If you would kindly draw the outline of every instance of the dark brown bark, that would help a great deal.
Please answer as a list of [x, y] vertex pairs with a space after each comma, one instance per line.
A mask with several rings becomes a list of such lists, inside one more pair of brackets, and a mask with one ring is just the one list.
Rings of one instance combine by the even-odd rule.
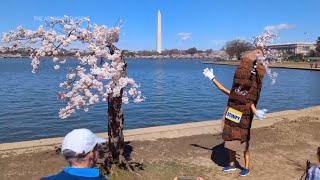
[[[131, 170], [132, 169], [130, 165], [125, 157], [124, 152], [124, 148], [125, 146], [123, 130], [124, 126], [124, 118], [122, 110], [122, 100], [123, 88], [120, 93], [120, 96], [114, 98], [112, 94], [109, 95], [108, 102], [108, 136], [109, 144], [108, 142], [109, 150], [109, 156], [106, 163], [111, 165], [115, 165], [121, 168], [127, 169]], [[123, 57], [122, 55], [120, 61], [125, 62], [125, 64], [121, 73], [120, 77], [126, 77], [126, 63]], [[110, 53], [113, 54], [114, 50], [116, 50], [116, 46], [110, 46], [109, 49], [110, 49]]]
[[[124, 119], [122, 109], [122, 101], [121, 97], [109, 97], [108, 100], [108, 134], [110, 158], [108, 159], [112, 162], [108, 162], [110, 163], [127, 169], [128, 167], [127, 165], [128, 163], [124, 156], [124, 145], [125, 147], [123, 131], [124, 123]], [[121, 93], [122, 95], [122, 91], [121, 89]]]

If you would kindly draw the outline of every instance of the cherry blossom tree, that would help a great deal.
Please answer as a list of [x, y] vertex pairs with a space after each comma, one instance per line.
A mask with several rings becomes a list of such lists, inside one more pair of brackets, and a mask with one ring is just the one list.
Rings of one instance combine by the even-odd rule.
[[219, 50], [215, 50], [217, 51], [212, 51], [209, 56], [211, 58], [217, 60], [226, 60], [230, 57], [229, 56], [225, 51]]
[[[124, 146], [123, 123], [124, 119], [122, 109], [122, 103], [126, 104], [131, 100], [136, 103], [141, 102], [145, 99], [139, 90], [140, 86], [131, 78], [127, 77], [126, 71], [127, 65], [120, 50], [113, 44], [118, 42], [121, 25], [110, 28], [104, 25], [100, 26], [95, 24], [91, 24], [89, 18], [84, 18], [77, 20], [65, 16], [62, 18], [52, 18], [46, 21], [44, 25], [40, 25], [37, 30], [33, 30], [25, 29], [21, 26], [17, 27], [17, 31], [12, 31], [7, 33], [3, 33], [2, 39], [10, 48], [14, 49], [24, 45], [29, 45], [36, 48], [30, 57], [32, 60], [32, 72], [35, 73], [39, 71], [40, 57], [51, 57], [56, 64], [54, 67], [58, 71], [62, 67], [67, 68], [66, 80], [60, 84], [61, 90], [58, 94], [59, 99], [65, 102], [66, 106], [60, 109], [59, 117], [63, 119], [68, 117], [78, 110], [82, 110], [86, 112], [96, 103], [103, 101], [108, 102], [108, 136], [110, 157], [111, 163], [126, 168], [130, 167], [124, 156]], [[80, 43], [85, 44], [85, 49], [77, 51], [74, 56], [77, 63], [73, 66], [61, 66], [66, 62], [62, 57], [63, 52], [61, 48], [69, 48]]]

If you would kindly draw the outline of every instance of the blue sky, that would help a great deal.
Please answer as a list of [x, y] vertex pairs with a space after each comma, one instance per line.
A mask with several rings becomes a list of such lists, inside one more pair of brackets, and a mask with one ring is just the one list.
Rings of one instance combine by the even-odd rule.
[[114, 26], [120, 18], [126, 21], [125, 25], [122, 30], [120, 40], [118, 46], [123, 49], [137, 50], [146, 49], [150, 50], [155, 49], [156, 41], [157, 10], [162, 12], [163, 49], [169, 49], [173, 48], [184, 49], [195, 47], [199, 49], [220, 49], [226, 41], [238, 38], [248, 40], [252, 37], [261, 33], [266, 26], [277, 29], [279, 37], [275, 42], [315, 41], [316, 37], [320, 36], [320, 0], [267, 0], [263, 1], [243, 0], [109, 0], [101, 1], [93, 0], [89, 1], [63, 0], [46, 1], [42, 0], [2, 0], [0, 7], [0, 33], [16, 29], [17, 26], [22, 25], [27, 28], [34, 29], [44, 21], [40, 20], [50, 16], [59, 17], [66, 15], [77, 18], [86, 16], [99, 25], [104, 24], [108, 26]]

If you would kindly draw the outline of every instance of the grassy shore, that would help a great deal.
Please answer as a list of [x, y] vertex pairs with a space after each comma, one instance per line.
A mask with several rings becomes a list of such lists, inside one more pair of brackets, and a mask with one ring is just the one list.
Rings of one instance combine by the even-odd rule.
[[[223, 147], [223, 141], [219, 133], [220, 121], [208, 121], [216, 124], [210, 126], [200, 123], [172, 126], [164, 126], [152, 129], [141, 129], [137, 131], [127, 132], [129, 143], [128, 141], [127, 149], [130, 155], [132, 163], [139, 163], [143, 170], [135, 171], [133, 174], [125, 171], [118, 171], [110, 177], [113, 180], [133, 180], [137, 179], [168, 180], [172, 179], [176, 176], [187, 177], [191, 177], [202, 176], [205, 180], [222, 179], [238, 179], [237, 171], [225, 173], [221, 171], [222, 167], [227, 163], [227, 152]], [[268, 114], [267, 118], [263, 121], [254, 120], [250, 149], [252, 158], [251, 165], [251, 172], [247, 179], [299, 179], [304, 171], [306, 159], [316, 163], [316, 149], [320, 144], [319, 140], [320, 134], [320, 106], [316, 106], [300, 110], [296, 110], [273, 113]], [[59, 138], [51, 141], [51, 143], [44, 143], [34, 142], [33, 146], [24, 147], [20, 146], [13, 146], [17, 143], [5, 144], [0, 144], [1, 148], [0, 153], [0, 179], [10, 180], [21, 179], [38, 179], [59, 172], [66, 164], [61, 156], [54, 151], [54, 147], [62, 140]], [[243, 165], [243, 158], [241, 153], [236, 155], [240, 165]]]
[[[270, 62], [269, 67], [274, 68], [279, 68], [296, 69], [309, 70], [320, 71], [320, 62], [317, 68], [311, 68], [309, 62], [282, 62], [280, 63], [271, 63]], [[213, 61], [209, 62], [204, 62], [204, 64], [210, 64], [227, 65], [233, 65], [235, 66], [239, 64], [241, 62], [239, 61]]]

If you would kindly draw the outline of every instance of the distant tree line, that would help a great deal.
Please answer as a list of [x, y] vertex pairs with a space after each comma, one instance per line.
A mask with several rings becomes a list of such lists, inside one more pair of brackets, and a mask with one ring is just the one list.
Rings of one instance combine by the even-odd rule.
[[[5, 48], [0, 48], [0, 55], [9, 55], [7, 56], [14, 55], [18, 55], [22, 57], [29, 57], [33, 52], [34, 54], [35, 49], [30, 47], [21, 47], [13, 49], [12, 48], [4, 47]], [[83, 55], [87, 54], [87, 53], [81, 50], [76, 48], [68, 50], [62, 48], [58, 50], [58, 56], [63, 57], [69, 57], [76, 56], [74, 55], [78, 52]]]
[[[235, 58], [240, 59], [243, 52], [249, 51], [249, 50], [253, 49], [253, 45], [243, 40], [237, 39], [236, 40], [228, 41], [222, 49], [218, 51], [211, 49], [204, 50], [200, 50], [195, 47], [190, 48], [185, 50], [180, 50], [175, 48], [173, 49], [166, 49], [159, 53], [154, 50], [141, 50], [137, 51], [123, 50], [124, 56], [129, 58], [142, 57], [159, 57], [180, 58], [178, 57], [185, 58], [205, 58], [221, 60], [226, 60], [230, 58]], [[1, 49], [0, 54], [7, 55], [19, 55], [23, 57], [29, 57], [34, 50], [33, 48], [27, 47], [20, 47], [22, 48], [11, 50], [13, 49]], [[86, 53], [76, 48], [68, 50], [64, 49], [59, 49], [59, 56], [63, 57], [67, 57], [74, 56], [78, 52], [82, 54], [86, 54]]]
[[319, 56], [320, 54], [320, 38], [319, 36], [316, 42], [316, 50]]
[[135, 51], [123, 50], [124, 55], [128, 57], [141, 56], [150, 56], [161, 55], [165, 56], [176, 55], [186, 55], [203, 54], [209, 54], [213, 52], [213, 50], [211, 49], [204, 50], [200, 50], [195, 47], [193, 47], [186, 50], [180, 50], [175, 48], [173, 49], [166, 49], [159, 53], [157, 51], [153, 50], [145, 50]]
[[[124, 50], [123, 52], [126, 57], [130, 57], [149, 56], [156, 56], [160, 55], [164, 56], [183, 55], [191, 55], [195, 56], [196, 55], [200, 56], [207, 57], [211, 54], [215, 54], [214, 57], [218, 57], [217, 53], [213, 49], [201, 50], [200, 50], [195, 47], [193, 47], [185, 50], [171, 49], [166, 49], [159, 53], [157, 51], [153, 50], [148, 50], [134, 51]], [[242, 54], [247, 51], [254, 49], [254, 46], [250, 43], [240, 39], [237, 39], [226, 42], [226, 43], [224, 47], [222, 47], [221, 51], [225, 51], [225, 53], [230, 57], [227, 57], [228, 58], [233, 58], [240, 59]], [[226, 60], [226, 55], [223, 55], [223, 60]]]
[[318, 37], [318, 39], [316, 41], [316, 48], [317, 49], [313, 50], [314, 49], [310, 50], [309, 55], [311, 57], [320, 56], [320, 37]]
[[[159, 53], [154, 50], [143, 50], [137, 51], [123, 50], [125, 57], [138, 57], [145, 56], [143, 57], [160, 56], [166, 56], [170, 57], [179, 56], [184, 56], [209, 57], [210, 54], [216, 56], [217, 52], [212, 49], [202, 50], [197, 49], [196, 47], [194, 47], [184, 50], [180, 50], [175, 48], [173, 49], [166, 49]], [[220, 49], [228, 55], [227, 59], [241, 59], [242, 54], [247, 51], [254, 49], [253, 44], [244, 40], [238, 39], [234, 39], [236, 40], [227, 41], [225, 45]], [[18, 54], [24, 57], [28, 57], [34, 50], [29, 47], [24, 47], [26, 48], [21, 48], [13, 50], [7, 49], [0, 51], [0, 54]], [[67, 50], [63, 49], [59, 51], [59, 56], [74, 56], [78, 51], [85, 54], [86, 53], [79, 50]], [[320, 56], [320, 37], [318, 37], [316, 41], [316, 50], [310, 50], [309, 57]], [[226, 56], [223, 56], [222, 60], [226, 60]], [[293, 55], [287, 54], [287, 56], [295, 56]]]

